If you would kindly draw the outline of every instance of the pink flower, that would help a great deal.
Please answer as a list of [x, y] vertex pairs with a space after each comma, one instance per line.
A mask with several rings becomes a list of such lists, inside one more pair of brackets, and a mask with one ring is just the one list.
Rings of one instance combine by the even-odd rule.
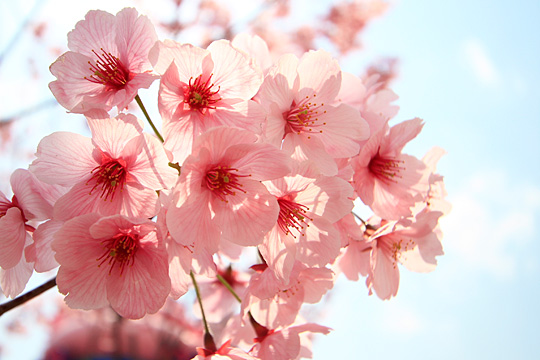
[[182, 45], [173, 41], [157, 42], [149, 55], [156, 71], [162, 75], [158, 103], [163, 122], [164, 146], [174, 154], [174, 160], [182, 163], [191, 152], [194, 139], [212, 127], [221, 126], [237, 127], [257, 133], [261, 132], [265, 114], [260, 105], [250, 100], [256, 93], [262, 81], [261, 71], [254, 65], [246, 54], [233, 47], [228, 41], [222, 40], [211, 43], [206, 50], [187, 44]]
[[104, 215], [122, 214], [133, 217], [153, 217], [157, 212], [157, 190], [166, 188], [173, 184], [177, 176], [177, 171], [168, 166], [168, 159], [162, 146], [156, 138], [142, 133], [143, 124], [132, 115], [119, 114], [117, 118], [110, 118], [104, 110], [95, 110], [86, 114], [92, 134], [92, 139], [76, 134], [64, 132], [56, 132], [42, 139], [36, 153], [37, 158], [30, 166], [30, 170], [41, 180], [48, 183], [72, 187], [69, 191], [56, 202], [54, 210], [55, 220], [65, 220], [85, 213], [98, 212]]
[[171, 289], [168, 273], [168, 262], [164, 244], [154, 222], [144, 219], [136, 219], [118, 215], [105, 217], [92, 213], [70, 219], [56, 234], [52, 246], [56, 254], [56, 259], [60, 265], [57, 278], [58, 287], [60, 292], [67, 295], [65, 301], [69, 307], [81, 309], [97, 309], [110, 305], [121, 316], [134, 319], [143, 317], [146, 313], [155, 313], [162, 307]]
[[25, 286], [33, 271], [32, 261], [27, 261], [24, 255], [24, 249], [33, 243], [31, 234], [35, 229], [29, 222], [34, 221], [42, 221], [52, 217], [52, 205], [47, 200], [56, 189], [39, 184], [38, 180], [28, 170], [18, 169], [11, 176], [11, 185], [14, 194], [11, 201], [0, 191], [0, 269], [0, 281], [4, 295], [14, 297], [24, 290]]
[[442, 246], [439, 237], [440, 233], [436, 231], [438, 220], [443, 213], [435, 212], [422, 212], [418, 214], [411, 225], [405, 226], [401, 223], [396, 221], [388, 222], [375, 218], [370, 220], [370, 225], [375, 231], [368, 234], [372, 249], [370, 263], [370, 272], [366, 282], [370, 290], [374, 290], [379, 298], [386, 300], [396, 295], [399, 287], [399, 274], [398, 263], [403, 264], [407, 269], [417, 272], [429, 272], [434, 270], [437, 264], [436, 256], [443, 255]]
[[264, 264], [254, 266], [260, 273], [252, 276], [242, 303], [242, 311], [245, 315], [249, 310], [257, 323], [272, 329], [282, 326], [288, 326], [294, 322], [303, 303], [309, 303], [314, 304], [319, 302], [324, 294], [333, 287], [334, 275], [330, 269], [324, 268], [310, 268], [297, 261], [294, 265], [291, 274], [291, 280], [289, 284], [284, 285], [282, 281], [274, 275], [273, 271]]
[[246, 353], [240, 349], [231, 346], [229, 341], [227, 341], [218, 349], [214, 351], [203, 348], [197, 348], [198, 355], [193, 358], [192, 360], [250, 360], [259, 360], [260, 358], [251, 355]]
[[149, 74], [151, 67], [147, 57], [149, 51], [157, 39], [153, 26], [145, 16], [139, 16], [134, 8], [125, 8], [115, 15], [102, 11], [89, 11], [84, 20], [80, 21], [68, 35], [68, 47], [71, 51], [64, 53], [51, 65], [50, 71], [58, 79], [50, 83], [49, 87], [60, 104], [72, 112], [83, 113], [94, 108], [98, 108], [108, 111], [115, 106], [121, 111], [133, 100], [140, 88], [148, 88], [157, 76]]
[[337, 61], [324, 51], [312, 51], [307, 53], [300, 59], [291, 54], [283, 55], [274, 67], [270, 69], [256, 98], [269, 113], [265, 133], [268, 141], [276, 146], [285, 148], [302, 160], [307, 159], [315, 162], [324, 175], [334, 175], [338, 172], [333, 158], [343, 158], [357, 155], [360, 148], [359, 142], [368, 138], [369, 130], [367, 123], [363, 120], [357, 110], [345, 104], [337, 106], [332, 105], [339, 91], [341, 83], [341, 72]]
[[288, 360], [293, 360], [299, 358], [302, 347], [300, 335], [304, 333], [319, 333], [328, 334], [331, 328], [311, 323], [305, 324], [287, 327], [277, 330], [269, 330], [264, 328], [256, 339], [256, 343], [249, 353], [256, 356], [261, 359]]
[[353, 206], [352, 199], [353, 191], [350, 185], [341, 178], [323, 176], [318, 173], [312, 163], [306, 162], [302, 164], [295, 163], [296, 170], [291, 174], [280, 179], [264, 182], [270, 193], [276, 197], [279, 207], [279, 216], [272, 229], [266, 236], [259, 249], [267, 264], [283, 282], [287, 284], [295, 260], [299, 260], [309, 266], [324, 266], [333, 261], [338, 256], [340, 247], [340, 239], [339, 234], [333, 224], [352, 210]]
[[359, 155], [352, 160], [351, 164], [355, 172], [353, 178], [353, 185], [360, 199], [374, 211], [376, 215], [388, 220], [395, 220], [412, 215], [412, 208], [416, 202], [425, 200], [428, 190], [428, 184], [429, 172], [423, 162], [412, 156], [400, 153], [404, 146], [420, 132], [423, 126], [421, 119], [416, 118], [396, 125], [391, 128], [386, 126], [372, 136], [362, 148]]
[[365, 226], [357, 224], [354, 218], [353, 214], [349, 214], [336, 224], [342, 234], [342, 252], [336, 263], [336, 267], [339, 271], [343, 272], [347, 279], [355, 281], [359, 280], [359, 274], [366, 277], [370, 271], [370, 255], [372, 248], [372, 244], [366, 240], [368, 236], [364, 237], [364, 231], [368, 231], [368, 233], [373, 233], [373, 229], [366, 230]]
[[[339, 93], [336, 98], [336, 104], [344, 103], [352, 106], [359, 110], [362, 117], [369, 125], [370, 133], [374, 134], [384, 127], [386, 123], [398, 113], [399, 107], [391, 103], [399, 97], [393, 91], [382, 87], [384, 84], [378, 81], [378, 76], [374, 75], [365, 80], [363, 80], [352, 74], [343, 72], [341, 87]], [[366, 143], [362, 140], [361, 144], [362, 146]]]
[[211, 130], [200, 136], [194, 145], [194, 152], [185, 162], [177, 185], [174, 189], [172, 205], [167, 211], [167, 223], [168, 229], [174, 239], [181, 244], [194, 247], [195, 254], [205, 251], [213, 255], [218, 249], [221, 238], [242, 246], [253, 246], [259, 244], [265, 235], [275, 224], [279, 210], [275, 197], [271, 195], [261, 181], [278, 178], [288, 173], [287, 157], [274, 147], [268, 144], [256, 143], [257, 138], [252, 132], [231, 128], [220, 127]]

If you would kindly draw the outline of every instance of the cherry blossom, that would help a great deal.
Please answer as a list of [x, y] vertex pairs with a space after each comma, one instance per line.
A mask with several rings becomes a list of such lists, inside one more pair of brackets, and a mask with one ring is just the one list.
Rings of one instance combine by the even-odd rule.
[[352, 189], [347, 182], [337, 177], [328, 177], [320, 175], [312, 163], [306, 162], [301, 164], [295, 162], [295, 170], [292, 174], [279, 179], [265, 182], [270, 193], [276, 197], [279, 207], [279, 215], [272, 229], [266, 235], [263, 243], [258, 247], [261, 253], [269, 267], [273, 270], [278, 278], [287, 284], [295, 260], [299, 260], [310, 266], [324, 266], [333, 261], [339, 253], [340, 245], [339, 233], [333, 224], [352, 210]]
[[291, 54], [283, 55], [274, 67], [270, 69], [256, 98], [268, 112], [268, 117], [265, 133], [268, 142], [294, 153], [298, 159], [314, 161], [324, 175], [336, 175], [337, 168], [333, 158], [342, 158], [357, 155], [360, 148], [359, 142], [368, 138], [369, 134], [368, 125], [357, 110], [345, 104], [332, 105], [339, 91], [341, 83], [341, 72], [337, 61], [324, 51], [310, 51], [300, 59]]
[[160, 86], [158, 104], [163, 123], [164, 146], [174, 154], [174, 161], [182, 163], [191, 152], [194, 138], [215, 126], [227, 126], [236, 127], [260, 133], [265, 116], [264, 110], [256, 103], [250, 99], [255, 95], [262, 81], [262, 71], [252, 63], [247, 55], [233, 47], [228, 41], [221, 40], [211, 43], [206, 50], [187, 44], [180, 44], [172, 41], [158, 42], [150, 51], [150, 58], [156, 72], [162, 75]]
[[437, 262], [436, 257], [443, 254], [442, 247], [438, 234], [435, 230], [438, 220], [442, 213], [438, 212], [421, 212], [415, 219], [412, 225], [406, 226], [397, 221], [386, 222], [376, 218], [371, 219], [370, 226], [377, 230], [368, 234], [368, 240], [371, 244], [370, 265], [370, 272], [366, 282], [369, 288], [374, 290], [379, 298], [386, 299], [396, 296], [399, 284], [399, 274], [398, 263], [404, 264], [407, 269], [418, 272], [429, 272], [435, 269]]
[[91, 11], [75, 27], [68, 35], [68, 45], [69, 51], [61, 55], [50, 67], [50, 71], [57, 79], [48, 85], [59, 103], [71, 112], [84, 113], [95, 108], [107, 111], [116, 106], [120, 112], [133, 100], [140, 88], [148, 88], [157, 77], [149, 73], [152, 69], [147, 57], [150, 49], [158, 39], [153, 26], [146, 16], [140, 16], [134, 8], [125, 8], [115, 15], [102, 11]]
[[92, 213], [69, 219], [56, 234], [52, 245], [56, 259], [60, 265], [57, 278], [58, 290], [66, 296], [65, 301], [71, 308], [86, 309], [97, 309], [109, 305], [122, 316], [134, 319], [143, 317], [146, 313], [155, 313], [162, 307], [170, 291], [171, 287], [168, 271], [167, 255], [162, 237], [154, 222], [148, 220], [131, 218], [120, 215], [105, 217]]
[[294, 322], [303, 303], [318, 303], [324, 294], [333, 287], [334, 275], [329, 268], [310, 268], [296, 261], [291, 272], [291, 280], [289, 284], [284, 285], [265, 264], [254, 266], [258, 273], [252, 276], [242, 303], [242, 310], [244, 314], [249, 310], [256, 322], [266, 327], [274, 329], [280, 326], [288, 326]]
[[182, 168], [182, 173], [174, 190], [172, 204], [167, 213], [167, 226], [173, 238], [181, 244], [188, 246], [194, 245], [195, 254], [204, 249], [212, 254], [218, 250], [220, 238], [244, 246], [251, 246], [259, 244], [265, 235], [274, 225], [278, 217], [279, 209], [277, 201], [260, 181], [278, 178], [289, 172], [286, 155], [269, 144], [256, 143], [257, 137], [248, 131], [231, 128], [220, 127], [210, 130], [198, 138], [194, 146], [194, 152], [185, 162]]
[[57, 188], [40, 184], [38, 180], [27, 170], [18, 169], [11, 175], [11, 182], [13, 193], [11, 201], [0, 191], [0, 228], [2, 232], [0, 239], [0, 269], [0, 281], [4, 295], [14, 297], [23, 291], [25, 286], [33, 271], [33, 261], [27, 261], [23, 250], [32, 244], [31, 234], [35, 231], [34, 221], [42, 221], [52, 217], [53, 206], [48, 200], [54, 198]]
[[404, 146], [420, 132], [423, 126], [421, 119], [416, 118], [396, 125], [391, 128], [386, 126], [373, 135], [362, 148], [359, 155], [353, 159], [351, 164], [354, 170], [353, 185], [361, 200], [373, 210], [375, 214], [388, 220], [395, 220], [412, 215], [412, 207], [419, 201], [423, 201], [428, 191], [428, 184], [429, 172], [424, 163], [415, 157], [401, 153]]
[[158, 204], [156, 190], [167, 188], [173, 184], [177, 174], [175, 170], [168, 166], [168, 159], [162, 146], [156, 138], [142, 132], [142, 123], [132, 115], [119, 114], [116, 118], [110, 118], [102, 109], [87, 113], [88, 123], [92, 132], [92, 139], [74, 133], [56, 132], [44, 138], [37, 147], [37, 158], [30, 166], [30, 170], [41, 180], [48, 183], [72, 187], [69, 191], [56, 202], [54, 209], [55, 220], [65, 220], [81, 214], [96, 212], [106, 215], [111, 215], [119, 213], [134, 217], [151, 217], [157, 214]]

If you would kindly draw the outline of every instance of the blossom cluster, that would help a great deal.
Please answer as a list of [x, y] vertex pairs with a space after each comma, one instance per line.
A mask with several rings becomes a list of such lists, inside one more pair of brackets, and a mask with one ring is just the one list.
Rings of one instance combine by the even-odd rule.
[[[329, 328], [304, 321], [299, 313], [303, 303], [317, 303], [332, 287], [339, 272], [353, 281], [365, 276], [368, 290], [384, 300], [397, 295], [400, 263], [413, 272], [433, 271], [442, 252], [439, 218], [449, 211], [442, 176], [436, 173], [436, 164], [445, 151], [435, 147], [422, 160], [402, 152], [405, 145], [419, 134], [424, 122], [417, 118], [391, 126], [389, 122], [397, 115], [396, 95], [375, 75], [363, 79], [343, 70], [329, 52], [311, 50], [301, 55], [271, 53], [262, 38], [244, 33], [229, 40], [213, 41], [206, 49], [170, 40], [159, 41], [151, 21], [130, 7], [114, 15], [101, 11], [90, 11], [68, 35], [68, 50], [49, 67], [56, 79], [49, 86], [57, 101], [71, 113], [85, 115], [92, 137], [60, 131], [42, 138], [29, 169], [17, 169], [10, 178], [14, 197], [10, 200], [0, 192], [0, 283], [4, 295], [14, 297], [21, 293], [34, 270], [42, 273], [58, 267], [57, 284], [68, 306], [78, 309], [111, 308], [122, 317], [137, 319], [160, 311], [168, 298], [179, 299], [198, 278], [201, 305], [214, 329], [214, 340], [205, 342], [195, 358], [268, 359], [293, 359], [309, 355], [309, 333], [328, 333]], [[137, 93], [159, 81], [158, 106], [162, 129], [157, 130]], [[156, 135], [144, 132], [144, 122], [126, 110], [133, 101], [141, 107]], [[353, 210], [355, 200], [369, 206], [374, 216], [363, 221]]]

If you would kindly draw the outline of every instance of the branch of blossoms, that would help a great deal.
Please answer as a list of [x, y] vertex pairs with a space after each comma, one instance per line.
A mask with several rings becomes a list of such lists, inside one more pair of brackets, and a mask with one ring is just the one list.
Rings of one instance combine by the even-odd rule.
[[[397, 97], [377, 73], [363, 79], [342, 70], [337, 59], [324, 50], [302, 52], [300, 56], [281, 48], [272, 48], [260, 37], [242, 33], [231, 40], [215, 40], [205, 48], [169, 40], [159, 40], [150, 20], [129, 7], [113, 15], [103, 11], [90, 11], [68, 35], [68, 50], [49, 67], [56, 80], [48, 85], [60, 104], [72, 113], [84, 114], [92, 137], [59, 131], [42, 138], [28, 170], [18, 169], [11, 175], [12, 199], [0, 192], [0, 229], [6, 229], [6, 236], [0, 238], [0, 285], [5, 295], [13, 298], [21, 292], [34, 270], [41, 273], [58, 267], [57, 284], [69, 308], [89, 310], [110, 307], [122, 317], [136, 320], [161, 311], [169, 297], [178, 299], [194, 286], [204, 327], [204, 342], [195, 359], [265, 359], [286, 360], [309, 356], [310, 335], [330, 332], [329, 328], [309, 322], [300, 315], [303, 305], [319, 303], [341, 273], [351, 280], [365, 278], [368, 292], [386, 300], [398, 294], [400, 265], [417, 272], [433, 271], [442, 252], [439, 218], [449, 211], [442, 176], [436, 173], [436, 164], [445, 151], [435, 147], [422, 159], [401, 152], [406, 144], [419, 134], [425, 123], [417, 118], [390, 125], [399, 108], [392, 103]], [[157, 130], [137, 94], [159, 80], [157, 99], [162, 128]], [[144, 132], [144, 123], [128, 111], [133, 101], [137, 102], [158, 138]], [[353, 211], [355, 199], [362, 202], [374, 212], [368, 220], [360, 219]], [[244, 271], [230, 266], [243, 260], [252, 265]], [[257, 251], [261, 259], [249, 259], [247, 249]]]
[[45, 292], [50, 289], [56, 286], [56, 277], [52, 279], [32, 290], [10, 301], [0, 305], [0, 316], [13, 309], [29, 301]]

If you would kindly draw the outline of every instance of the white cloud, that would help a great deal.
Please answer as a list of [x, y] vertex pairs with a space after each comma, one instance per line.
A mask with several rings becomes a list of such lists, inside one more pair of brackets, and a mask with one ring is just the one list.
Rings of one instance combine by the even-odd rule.
[[512, 279], [519, 267], [532, 268], [522, 264], [524, 258], [528, 262], [526, 248], [530, 240], [534, 238], [538, 233], [535, 220], [540, 216], [540, 188], [534, 185], [510, 183], [507, 175], [499, 171], [492, 171], [473, 175], [466, 184], [463, 190], [452, 195], [450, 200], [453, 206], [451, 214], [441, 220], [444, 233], [443, 243], [448, 256], [458, 256], [458, 259], [466, 269], [480, 269], [493, 275], [500, 279]]
[[500, 75], [493, 61], [489, 55], [484, 45], [477, 39], [468, 39], [463, 45], [463, 55], [466, 63], [476, 77], [478, 81], [487, 86], [497, 86], [500, 82]]

